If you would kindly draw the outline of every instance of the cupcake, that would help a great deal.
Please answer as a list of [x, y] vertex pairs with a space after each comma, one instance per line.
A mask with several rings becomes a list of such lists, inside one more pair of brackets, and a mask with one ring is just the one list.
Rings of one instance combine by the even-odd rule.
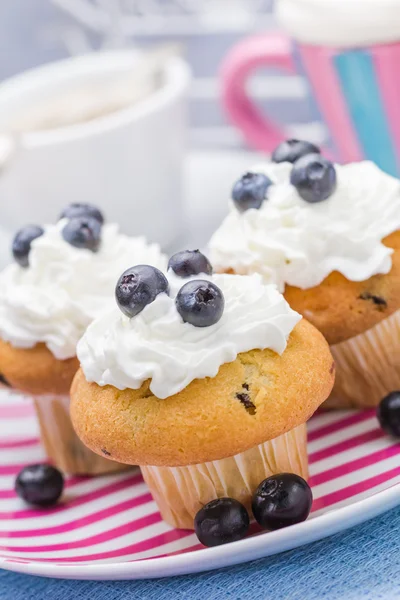
[[112, 459], [129, 464], [138, 464], [165, 521], [177, 528], [193, 528], [193, 520], [198, 510], [212, 499], [225, 496], [238, 500], [250, 511], [252, 494], [263, 479], [275, 473], [293, 472], [307, 479], [306, 422], [331, 391], [335, 369], [328, 345], [321, 334], [290, 307], [275, 286], [264, 284], [260, 275], [244, 276], [211, 273], [208, 261], [198, 251], [180, 253], [171, 260], [167, 278], [154, 267], [135, 267], [123, 274], [117, 284], [117, 307], [91, 323], [79, 344], [77, 353], [81, 366], [71, 387], [71, 418], [77, 434], [90, 449], [99, 454], [106, 452]]
[[0, 273], [0, 372], [2, 384], [33, 397], [40, 424], [41, 437], [49, 459], [63, 471], [76, 474], [92, 474], [118, 470], [120, 466], [108, 460], [105, 452], [102, 458], [88, 451], [75, 434], [69, 416], [69, 388], [79, 365], [76, 355], [77, 342], [91, 321], [114, 304], [115, 278], [133, 261], [152, 261], [161, 267], [166, 264], [158, 246], [147, 244], [143, 238], [130, 238], [120, 233], [116, 224], [104, 224], [102, 214], [90, 205], [70, 205], [55, 225], [28, 226], [17, 233], [13, 243], [14, 262]]
[[210, 241], [210, 255], [217, 271], [241, 274], [260, 273], [266, 283], [275, 283], [292, 307], [318, 328], [329, 342], [337, 366], [335, 385], [326, 407], [358, 407], [375, 406], [384, 395], [400, 386], [400, 182], [382, 171], [372, 162], [366, 161], [344, 165], [334, 165], [319, 154], [316, 146], [295, 140], [289, 140], [277, 148], [270, 163], [259, 165], [243, 176], [234, 186], [230, 212]]

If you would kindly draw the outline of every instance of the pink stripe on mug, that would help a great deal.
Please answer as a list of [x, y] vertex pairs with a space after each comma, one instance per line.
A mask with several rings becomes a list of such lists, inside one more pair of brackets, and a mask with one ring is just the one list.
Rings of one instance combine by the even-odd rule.
[[272, 121], [265, 117], [248, 95], [246, 89], [246, 82], [252, 72], [259, 68], [268, 67], [280, 68], [292, 75], [296, 73], [296, 68], [291, 55], [291, 42], [287, 37], [280, 34], [273, 34], [268, 37], [264, 36], [253, 36], [245, 39], [234, 47], [223, 62], [221, 70], [222, 102], [233, 123], [241, 130], [247, 142], [258, 150], [272, 152], [275, 147], [287, 137]]
[[342, 162], [353, 162], [362, 160], [363, 154], [354, 130], [342, 93], [340, 85], [332, 60], [333, 50], [321, 47], [302, 45], [298, 45], [299, 53], [315, 97], [325, 120], [331, 132], [340, 132], [340, 135], [335, 136], [335, 144]]

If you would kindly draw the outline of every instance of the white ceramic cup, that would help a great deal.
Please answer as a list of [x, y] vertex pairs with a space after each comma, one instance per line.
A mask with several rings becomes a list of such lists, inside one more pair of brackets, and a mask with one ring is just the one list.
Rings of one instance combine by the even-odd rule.
[[[182, 204], [182, 184], [186, 123], [186, 95], [191, 73], [181, 57], [169, 57], [163, 69], [163, 81], [154, 91], [134, 104], [91, 120], [51, 129], [0, 135], [0, 226], [9, 232], [29, 223], [44, 223], [54, 221], [64, 206], [72, 202], [91, 202], [103, 209], [109, 221], [118, 222], [127, 234], [142, 234], [168, 248], [180, 234], [183, 225]], [[10, 79], [0, 85], [0, 134], [7, 130], [7, 125], [16, 115], [34, 103], [49, 101], [54, 93], [85, 82], [98, 83], [116, 73], [132, 75], [139, 54], [131, 51], [113, 51], [68, 59], [31, 70]]]

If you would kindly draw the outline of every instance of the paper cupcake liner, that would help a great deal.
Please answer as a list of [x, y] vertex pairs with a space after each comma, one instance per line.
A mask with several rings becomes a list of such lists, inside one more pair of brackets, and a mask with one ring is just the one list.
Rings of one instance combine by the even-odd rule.
[[367, 331], [339, 344], [334, 345], [330, 348], [336, 364], [336, 375], [334, 387], [330, 396], [324, 404], [323, 408], [356, 408], [377, 406], [381, 399], [391, 391], [400, 389], [400, 310], [396, 312]]
[[148, 466], [142, 467], [142, 474], [165, 521], [176, 528], [193, 529], [195, 514], [209, 501], [221, 497], [229, 497], [237, 499], [251, 512], [251, 498], [255, 490], [264, 479], [271, 475], [284, 472], [296, 473], [307, 480], [308, 474], [307, 441], [306, 425], [304, 424], [280, 436], [232, 457], [200, 464], [181, 467], [158, 467]]
[[40, 426], [41, 439], [48, 457], [55, 466], [65, 473], [79, 475], [96, 475], [121, 471], [129, 467], [104, 458], [92, 452], [80, 441], [73, 428], [69, 412], [70, 396], [53, 396], [37, 396], [33, 398]]

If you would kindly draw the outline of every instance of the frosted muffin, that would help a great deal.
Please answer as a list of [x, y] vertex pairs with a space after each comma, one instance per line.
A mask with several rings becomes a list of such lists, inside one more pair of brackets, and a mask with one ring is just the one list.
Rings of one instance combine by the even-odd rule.
[[33, 397], [40, 424], [42, 441], [50, 459], [63, 471], [78, 474], [94, 474], [120, 468], [117, 464], [88, 451], [74, 433], [69, 416], [69, 389], [79, 364], [76, 357], [76, 345], [89, 323], [114, 303], [115, 278], [133, 261], [152, 261], [162, 267], [166, 262], [157, 245], [148, 245], [143, 238], [130, 238], [121, 234], [116, 224], [103, 224], [103, 217], [96, 208], [82, 205], [70, 205], [56, 225], [29, 226], [17, 233], [13, 245], [14, 262], [0, 273], [0, 373], [3, 384]]
[[[78, 355], [81, 365], [71, 388], [71, 417], [78, 435], [91, 450], [100, 454], [106, 451], [110, 458], [130, 464], [139, 464], [164, 519], [174, 527], [193, 528], [193, 519], [198, 510], [210, 500], [223, 496], [234, 497], [250, 509], [252, 494], [263, 479], [274, 473], [292, 472], [307, 478], [306, 422], [331, 391], [334, 377], [333, 360], [323, 336], [289, 306], [275, 286], [265, 285], [260, 276], [213, 275], [191, 271], [189, 280], [168, 272], [168, 282], [161, 273], [149, 267], [146, 275], [134, 268], [120, 279], [116, 289], [122, 290], [117, 308], [93, 322], [78, 345]], [[148, 294], [144, 302], [140, 286], [159, 291]]]
[[[400, 386], [400, 183], [368, 161], [341, 166], [332, 164], [315, 153], [298, 156], [295, 151], [305, 143], [293, 141], [278, 149], [273, 157], [277, 161], [257, 166], [236, 184], [236, 201], [232, 202], [230, 212], [210, 241], [211, 258], [217, 270], [245, 274], [259, 272], [266, 282], [277, 284], [294, 310], [298, 311], [321, 331], [328, 341], [337, 366], [335, 386], [327, 407], [375, 406], [384, 395]], [[240, 194], [247, 185], [247, 200], [240, 202]]]

